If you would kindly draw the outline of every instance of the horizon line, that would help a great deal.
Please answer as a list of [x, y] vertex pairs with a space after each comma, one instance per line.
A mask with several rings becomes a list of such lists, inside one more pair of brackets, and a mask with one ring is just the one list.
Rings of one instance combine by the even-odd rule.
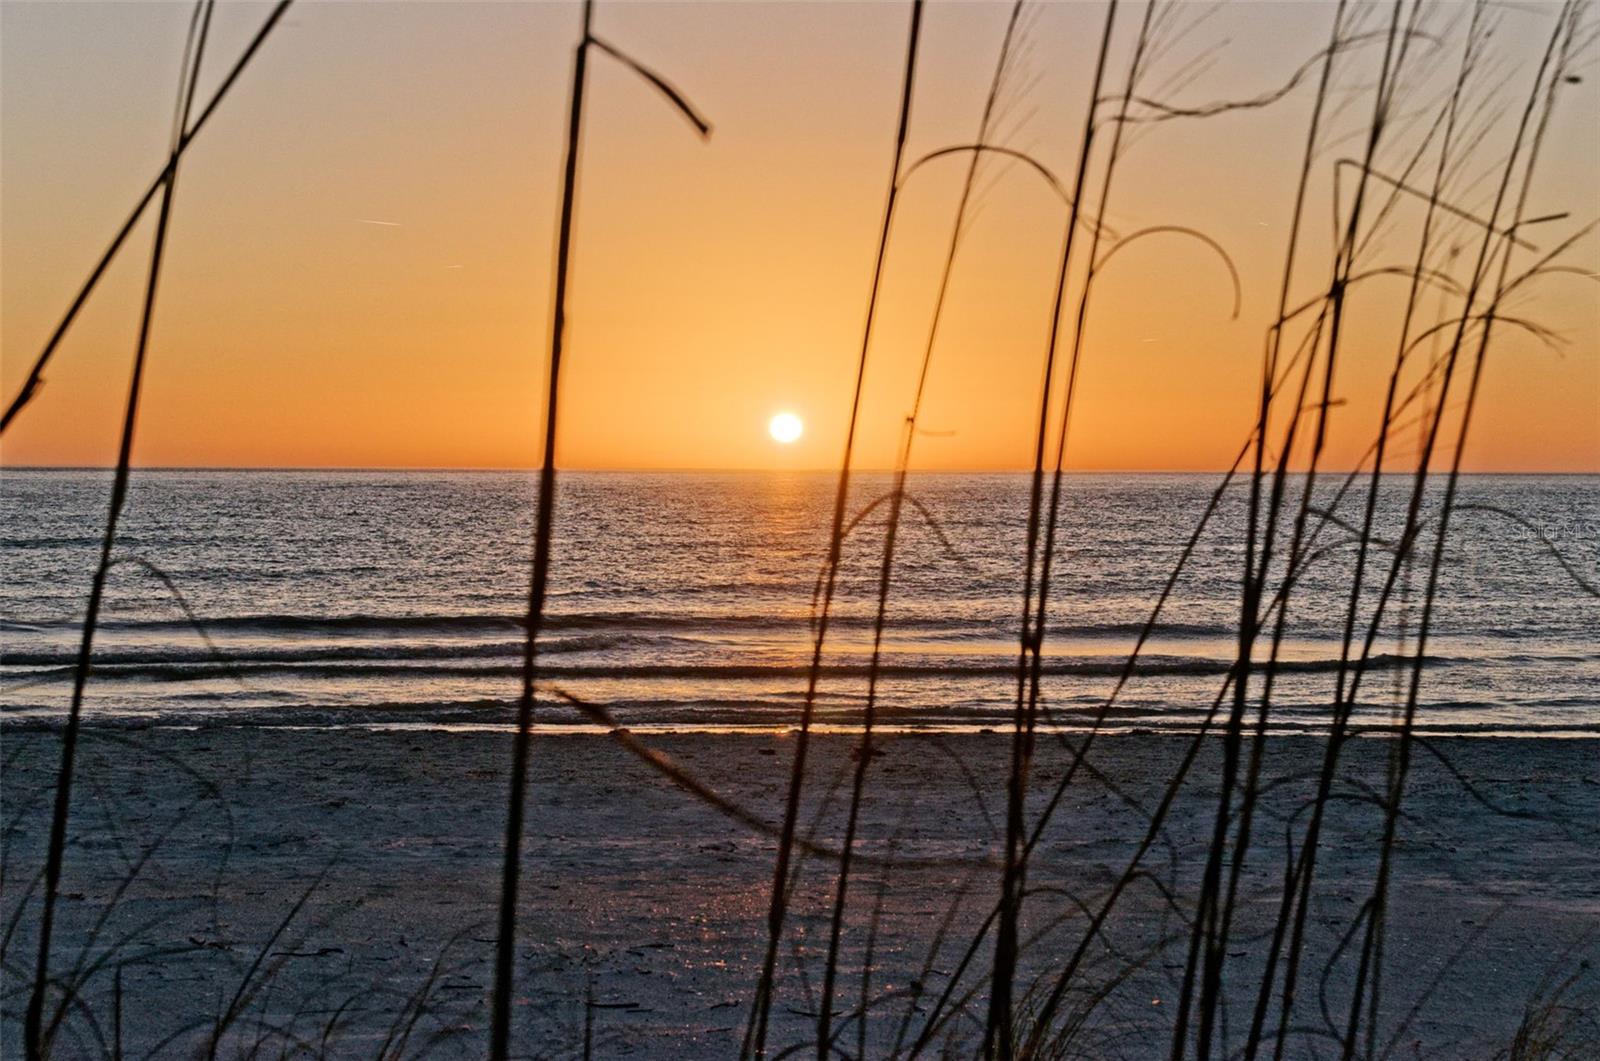
[[[155, 465], [133, 465], [132, 472], [248, 472], [405, 473], [538, 474], [538, 466], [368, 465]], [[557, 468], [558, 472], [581, 474], [838, 474], [839, 467], [774, 468], [770, 467], [642, 467], [598, 466]], [[1211, 468], [1091, 468], [1062, 470], [1064, 475], [1227, 475], [1229, 468]], [[1462, 476], [1600, 476], [1600, 467], [1589, 469], [1460, 470]], [[115, 472], [115, 464], [0, 464], [0, 475], [8, 472], [89, 471]], [[912, 474], [1029, 475], [1034, 470], [1023, 467], [959, 468], [911, 468]], [[1370, 474], [1367, 469], [1319, 468], [1318, 475]], [[850, 469], [852, 474], [891, 474], [897, 470], [892, 467], [859, 467]], [[1384, 475], [1411, 475], [1415, 469], [1389, 470]], [[1449, 473], [1449, 468], [1427, 473], [1442, 476]], [[1303, 469], [1290, 469], [1290, 474], [1305, 474]], [[1056, 474], [1047, 468], [1046, 475]]]

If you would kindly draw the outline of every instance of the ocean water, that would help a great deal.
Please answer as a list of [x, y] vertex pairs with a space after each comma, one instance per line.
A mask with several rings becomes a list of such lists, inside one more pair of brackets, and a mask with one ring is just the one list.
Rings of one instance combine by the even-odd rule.
[[[532, 475], [488, 472], [137, 471], [96, 642], [85, 717], [102, 723], [506, 726], [515, 710], [531, 537]], [[608, 708], [618, 723], [642, 730], [792, 726], [799, 716], [810, 649], [812, 600], [825, 550], [834, 479], [830, 474], [566, 474], [560, 479], [548, 626], [540, 647], [544, 680]], [[1431, 627], [1418, 720], [1430, 732], [1600, 733], [1600, 604], [1579, 583], [1600, 584], [1600, 477], [1469, 476], [1462, 481]], [[891, 594], [879, 720], [888, 727], [1002, 728], [1013, 705], [1028, 481], [1026, 475], [914, 475]], [[1215, 475], [1087, 475], [1068, 478], [1051, 600], [1044, 695], [1049, 725], [1082, 728], [1101, 706], [1221, 476]], [[109, 472], [12, 470], [0, 477], [0, 719], [60, 717], [70, 698], [72, 667], [109, 489]], [[1245, 493], [1231, 488], [1176, 584], [1134, 678], [1108, 716], [1112, 728], [1194, 728], [1217, 696], [1235, 650]], [[1313, 559], [1291, 591], [1270, 720], [1283, 731], [1326, 726], [1355, 551], [1351, 533], [1329, 522], [1314, 537]], [[817, 718], [826, 727], [855, 724], [863, 703], [886, 504], [862, 517], [847, 541]], [[1360, 718], [1386, 722], [1402, 702], [1427, 573], [1423, 564], [1397, 580], [1360, 689]], [[1366, 632], [1409, 488], [1398, 476], [1384, 493], [1358, 630]], [[1366, 481], [1319, 480], [1317, 502], [1358, 523]], [[536, 721], [555, 730], [585, 723], [573, 709], [543, 696]], [[887, 477], [858, 478], [852, 513], [884, 495]], [[1432, 548], [1434, 497], [1422, 542]]]

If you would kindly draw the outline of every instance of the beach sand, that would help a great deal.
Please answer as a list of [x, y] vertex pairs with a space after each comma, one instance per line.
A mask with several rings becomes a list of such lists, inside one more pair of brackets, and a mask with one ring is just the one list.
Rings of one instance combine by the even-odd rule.
[[[483, 1056], [487, 1028], [510, 741], [506, 733], [224, 727], [127, 729], [91, 726], [84, 729], [52, 971], [83, 983], [60, 1032], [58, 1056], [100, 1056], [114, 1035], [113, 972], [120, 964], [124, 1055], [190, 1056], [206, 1044], [218, 1014], [235, 1010], [220, 1056], [278, 1056], [283, 1047], [348, 1056]], [[775, 841], [684, 792], [603, 735], [536, 739], [519, 924], [515, 1043], [519, 1056], [582, 1056], [586, 1034], [596, 1056], [735, 1057], [762, 957]], [[1476, 737], [1435, 742], [1477, 794], [1419, 748], [1405, 803], [1384, 954], [1379, 1049], [1397, 1057], [1490, 1057], [1508, 1045], [1526, 1007], [1575, 972], [1562, 1003], [1592, 1018], [1600, 991], [1600, 741]], [[856, 1056], [863, 948], [873, 942], [868, 1056], [914, 1042], [997, 891], [1009, 739], [1003, 734], [886, 738], [870, 772], [858, 849], [870, 858], [853, 877], [838, 1002], [841, 1050]], [[1101, 736], [1089, 760], [1100, 775], [1073, 784], [1031, 866], [1022, 982], [1063, 961], [1084, 934], [1079, 902], [1093, 908], [1125, 865], [1190, 738], [1172, 735]], [[1187, 949], [1187, 929], [1148, 879], [1126, 891], [1083, 967], [1082, 988], [1103, 995], [1072, 1045], [1083, 1057], [1150, 1057], [1163, 1052]], [[1343, 1024], [1354, 952], [1322, 974], [1371, 888], [1382, 813], [1359, 796], [1386, 776], [1388, 740], [1354, 741], [1322, 852], [1288, 1057], [1329, 1056], [1323, 1012]], [[37, 906], [16, 913], [42, 862], [59, 732], [11, 724], [3, 730], [5, 1018], [0, 1054], [17, 1057]], [[1307, 800], [1323, 745], [1311, 737], [1273, 738], [1262, 777], [1281, 781], [1262, 800], [1226, 972], [1228, 1043], [1241, 1043], [1278, 894], [1286, 818]], [[779, 821], [795, 740], [787, 734], [650, 737], [684, 768], [770, 825]], [[835, 875], [824, 858], [805, 859], [783, 952], [770, 1041], [773, 1054], [812, 1035]], [[1192, 904], [1215, 810], [1220, 744], [1209, 740], [1146, 863], [1155, 880]], [[854, 737], [816, 737], [803, 826], [819, 845], [839, 842]], [[968, 1055], [982, 1021], [989, 940], [953, 995], [975, 1000], [942, 1028], [928, 1050]], [[1031, 807], [1040, 807], [1067, 756], [1050, 737], [1042, 741]], [[954, 903], [955, 912], [931, 963], [926, 957]]]

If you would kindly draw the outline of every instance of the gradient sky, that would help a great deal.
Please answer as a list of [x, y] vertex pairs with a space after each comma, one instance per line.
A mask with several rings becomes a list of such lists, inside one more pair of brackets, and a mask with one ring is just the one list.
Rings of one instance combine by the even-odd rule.
[[[538, 463], [555, 206], [577, 4], [313, 3], [296, 6], [184, 160], [134, 456], [139, 465], [509, 467]], [[558, 463], [577, 468], [826, 468], [840, 453], [888, 168], [908, 6], [881, 3], [599, 4], [595, 30], [672, 78], [715, 123], [704, 143], [643, 83], [603, 56], [594, 59], [579, 208]], [[1228, 276], [1199, 245], [1172, 238], [1132, 246], [1104, 273], [1090, 320], [1068, 463], [1082, 469], [1213, 469], [1229, 464], [1250, 421], [1264, 329], [1272, 314], [1311, 93], [1303, 88], [1274, 107], [1145, 131], [1126, 155], [1107, 218], [1117, 228], [1193, 224], [1229, 248], [1243, 276], [1243, 313], [1231, 321]], [[8, 401], [84, 274], [162, 161], [188, 4], [6, 3], [0, 5], [0, 378]], [[959, 265], [929, 381], [917, 466], [1003, 469], [1029, 463], [1061, 208], [1026, 171], [996, 167]], [[1494, 344], [1466, 461], [1468, 469], [1600, 471], [1600, 285], [1569, 275], [1548, 279], [1515, 305], [1564, 336], [1559, 354], [1509, 330]], [[113, 461], [152, 223], [145, 223], [59, 351], [42, 392], [4, 439], [5, 464], [101, 464]], [[918, 177], [897, 225], [865, 399], [861, 464], [889, 465], [912, 391], [962, 168], [949, 162]], [[1254, 95], [1279, 85], [1325, 41], [1332, 5], [1245, 3], [1217, 10], [1163, 60], [1158, 75], [1211, 53], [1180, 101]], [[1054, 2], [1031, 25], [1025, 74], [1015, 82], [1007, 143], [1034, 151], [1069, 181], [1103, 7]], [[932, 4], [927, 16], [910, 154], [972, 139], [1007, 13], [1004, 4]], [[1371, 439], [1405, 285], [1380, 281], [1354, 296], [1327, 464], [1350, 467]], [[1600, 76], [1564, 90], [1529, 213], [1572, 212], [1536, 237], [1546, 247], [1600, 215]], [[1496, 67], [1507, 107], [1519, 106], [1555, 5], [1530, 4], [1506, 13]], [[1314, 183], [1304, 295], [1326, 284], [1332, 158], [1351, 152], [1366, 98], [1351, 96]], [[221, 4], [200, 91], [205, 97], [266, 13], [263, 3]], [[793, 448], [775, 446], [764, 425], [781, 408], [803, 416], [808, 432]], [[1416, 218], [1402, 207], [1386, 236], [1403, 257]], [[1594, 272], [1600, 243], [1590, 237], [1567, 260]], [[1405, 114], [1434, 105], [1428, 82], [1417, 87]], [[1488, 170], [1503, 141], [1489, 137], [1479, 169]], [[1493, 190], [1487, 180], [1464, 193], [1481, 206]]]

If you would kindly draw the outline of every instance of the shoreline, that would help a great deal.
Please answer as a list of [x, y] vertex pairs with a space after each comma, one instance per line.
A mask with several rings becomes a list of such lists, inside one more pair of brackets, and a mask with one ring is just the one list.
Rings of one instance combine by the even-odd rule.
[[[384, 718], [367, 721], [327, 721], [325, 716], [342, 712], [359, 713], [361, 708], [315, 708], [298, 712], [316, 719], [281, 721], [203, 716], [187, 721], [130, 714], [81, 716], [80, 728], [121, 732], [208, 732], [212, 731], [416, 733], [510, 735], [517, 729], [514, 719], [501, 722]], [[603, 737], [619, 733], [657, 737], [791, 737], [802, 729], [793, 722], [766, 724], [755, 722], [704, 723], [650, 722], [613, 726], [591, 723], [556, 723], [535, 721], [531, 731], [536, 738]], [[1413, 736], [1429, 740], [1600, 741], [1600, 723], [1519, 727], [1487, 722], [1475, 724], [1412, 725]], [[1202, 732], [1217, 740], [1225, 735], [1219, 725], [1192, 721], [1152, 725], [1143, 717], [1137, 722], [1039, 724], [1036, 731], [1043, 737], [1150, 738], [1192, 737]], [[873, 726], [878, 736], [1009, 737], [1013, 727], [1004, 721], [878, 723]], [[34, 712], [19, 716], [0, 711], [0, 733], [60, 732], [66, 724], [56, 711], [50, 718]], [[1324, 740], [1332, 730], [1312, 723], [1272, 722], [1264, 735], [1271, 741], [1300, 738]], [[1363, 723], [1349, 727], [1348, 740], [1397, 740], [1404, 726]], [[813, 735], [831, 738], [860, 737], [860, 722], [814, 722], [808, 729]], [[1247, 725], [1245, 740], [1254, 738]]]

